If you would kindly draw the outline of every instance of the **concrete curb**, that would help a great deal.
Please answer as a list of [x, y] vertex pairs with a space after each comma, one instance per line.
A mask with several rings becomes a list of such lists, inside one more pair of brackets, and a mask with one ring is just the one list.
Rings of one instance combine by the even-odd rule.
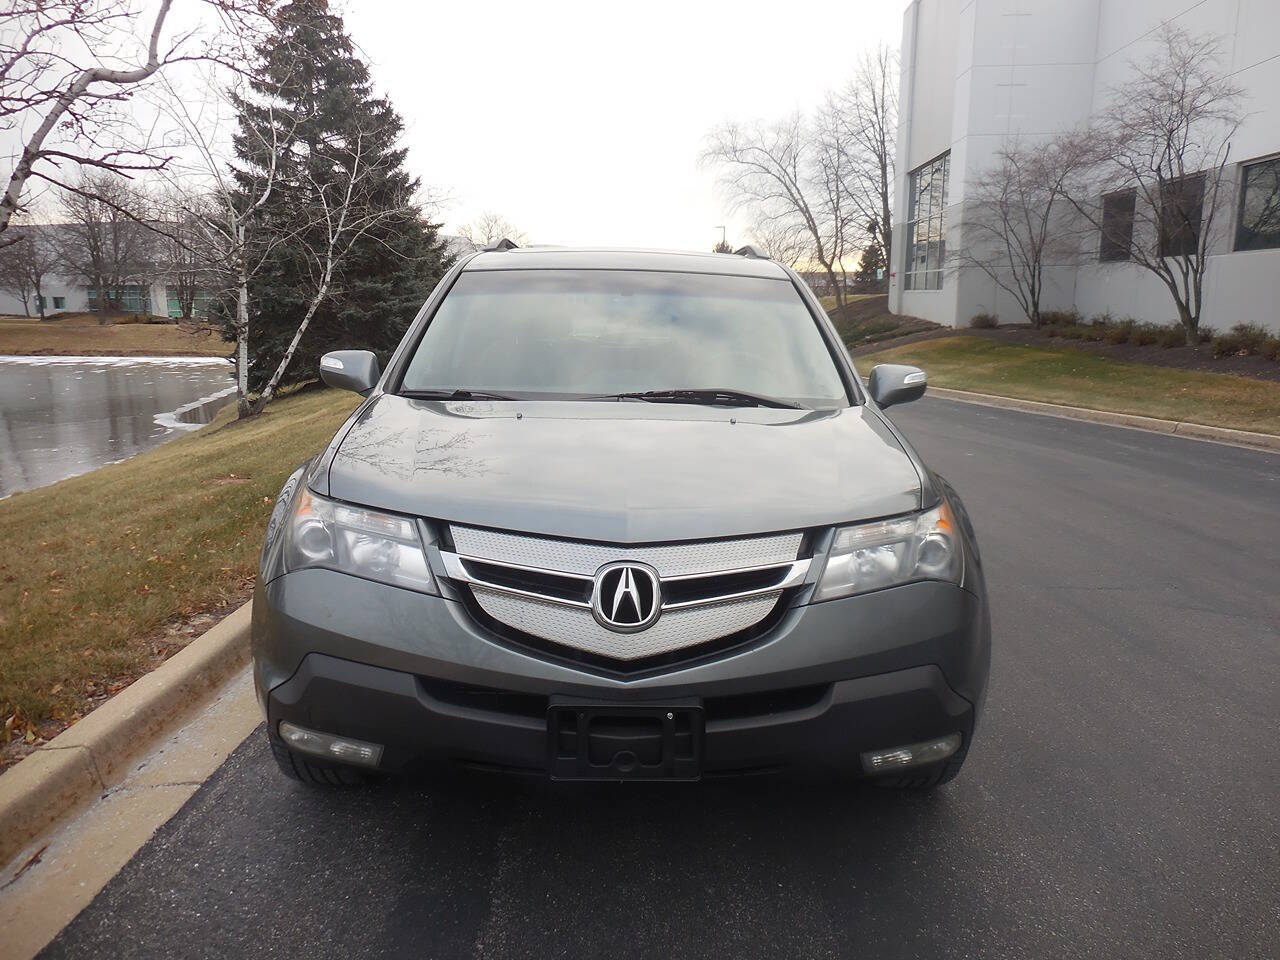
[[1176, 421], [1012, 398], [929, 386], [927, 395], [946, 399], [1069, 419], [1098, 423], [1264, 450], [1280, 451], [1280, 436], [1218, 427], [1181, 421]]
[[251, 604], [247, 602], [152, 672], [145, 675], [96, 710], [0, 776], [0, 864], [5, 864], [47, 829], [123, 778], [131, 760], [171, 727], [175, 720], [188, 714], [245, 663], [248, 657]]

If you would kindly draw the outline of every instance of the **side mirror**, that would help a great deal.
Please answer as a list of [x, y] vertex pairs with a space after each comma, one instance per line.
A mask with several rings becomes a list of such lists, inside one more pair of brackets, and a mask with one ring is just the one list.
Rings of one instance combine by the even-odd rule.
[[894, 364], [879, 364], [872, 369], [868, 384], [870, 395], [881, 408], [916, 400], [925, 394], [927, 384], [927, 376], [924, 371], [914, 366]]
[[367, 396], [376, 384], [380, 374], [379, 364], [376, 355], [370, 351], [354, 350], [342, 350], [328, 353], [322, 356], [319, 367], [321, 379], [330, 386], [341, 389], [351, 390], [363, 396]]

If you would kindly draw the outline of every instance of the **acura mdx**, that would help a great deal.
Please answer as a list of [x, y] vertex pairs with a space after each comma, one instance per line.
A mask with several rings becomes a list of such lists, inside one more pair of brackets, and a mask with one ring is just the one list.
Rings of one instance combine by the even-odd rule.
[[463, 259], [443, 278], [384, 367], [369, 351], [336, 351], [321, 358], [320, 377], [365, 398], [321, 454], [289, 477], [270, 519], [253, 606], [254, 678], [271, 746], [284, 774], [321, 785], [433, 765], [529, 772], [561, 780], [680, 780], [774, 772], [862, 778], [901, 788], [931, 788], [956, 776], [972, 741], [987, 682], [991, 635], [981, 562], [969, 516], [954, 489], [926, 466], [884, 410], [924, 393], [926, 374], [912, 366], [880, 365], [862, 382], [821, 304], [795, 272], [746, 248], [738, 255], [550, 248], [490, 250]]

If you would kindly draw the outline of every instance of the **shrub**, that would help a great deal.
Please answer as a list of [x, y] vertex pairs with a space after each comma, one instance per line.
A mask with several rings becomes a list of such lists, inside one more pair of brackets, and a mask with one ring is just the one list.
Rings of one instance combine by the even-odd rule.
[[1087, 325], [1082, 327], [1082, 336], [1084, 340], [1094, 342], [1100, 342], [1107, 338], [1108, 330], [1108, 326], [1107, 322], [1095, 319]]
[[1081, 315], [1074, 309], [1070, 311], [1051, 310], [1047, 311], [1041, 311], [1041, 324], [1059, 327], [1078, 325], [1082, 319]]
[[1139, 346], [1147, 346], [1156, 344], [1159, 339], [1159, 328], [1149, 324], [1143, 324], [1135, 327], [1130, 338], [1131, 342]]
[[1280, 337], [1269, 337], [1264, 344], [1261, 353], [1268, 360], [1280, 362]]
[[1217, 357], [1239, 355], [1256, 355], [1263, 354], [1267, 344], [1271, 338], [1267, 329], [1255, 324], [1236, 324], [1228, 333], [1216, 335], [1212, 341], [1213, 354]]
[[1156, 342], [1159, 346], [1166, 349], [1175, 347], [1184, 346], [1186, 342], [1185, 333], [1180, 325], [1174, 325], [1158, 329]]
[[1231, 331], [1239, 340], [1242, 352], [1250, 355], [1261, 354], [1266, 343], [1270, 338], [1269, 331], [1257, 324], [1239, 324], [1232, 327]]
[[1199, 343], [1208, 343], [1212, 341], [1217, 334], [1216, 329], [1210, 326], [1200, 325], [1197, 329]]
[[1130, 342], [1135, 332], [1136, 322], [1132, 318], [1118, 323], [1106, 325], [1105, 340], [1112, 344], [1121, 344]]
[[1235, 335], [1230, 333], [1226, 333], [1214, 337], [1212, 341], [1212, 352], [1215, 357], [1237, 356], [1241, 351], [1239, 339]]
[[994, 329], [998, 324], [998, 317], [993, 314], [985, 312], [980, 312], [971, 317], [969, 324], [970, 328], [979, 329]]
[[1079, 340], [1085, 338], [1085, 328], [1079, 325], [1068, 325], [1060, 328], [1060, 334], [1064, 339], [1075, 340]]

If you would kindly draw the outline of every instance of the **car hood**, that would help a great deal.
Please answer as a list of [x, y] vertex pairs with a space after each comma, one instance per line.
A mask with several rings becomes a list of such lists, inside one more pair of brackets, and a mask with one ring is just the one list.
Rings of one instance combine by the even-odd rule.
[[423, 401], [382, 394], [366, 407], [342, 440], [329, 468], [329, 493], [338, 499], [393, 511], [454, 522], [570, 538], [629, 543], [724, 537], [802, 528], [900, 514], [920, 507], [921, 478], [899, 442], [878, 416], [862, 406], [827, 411], [715, 407], [637, 402], [560, 402]]

